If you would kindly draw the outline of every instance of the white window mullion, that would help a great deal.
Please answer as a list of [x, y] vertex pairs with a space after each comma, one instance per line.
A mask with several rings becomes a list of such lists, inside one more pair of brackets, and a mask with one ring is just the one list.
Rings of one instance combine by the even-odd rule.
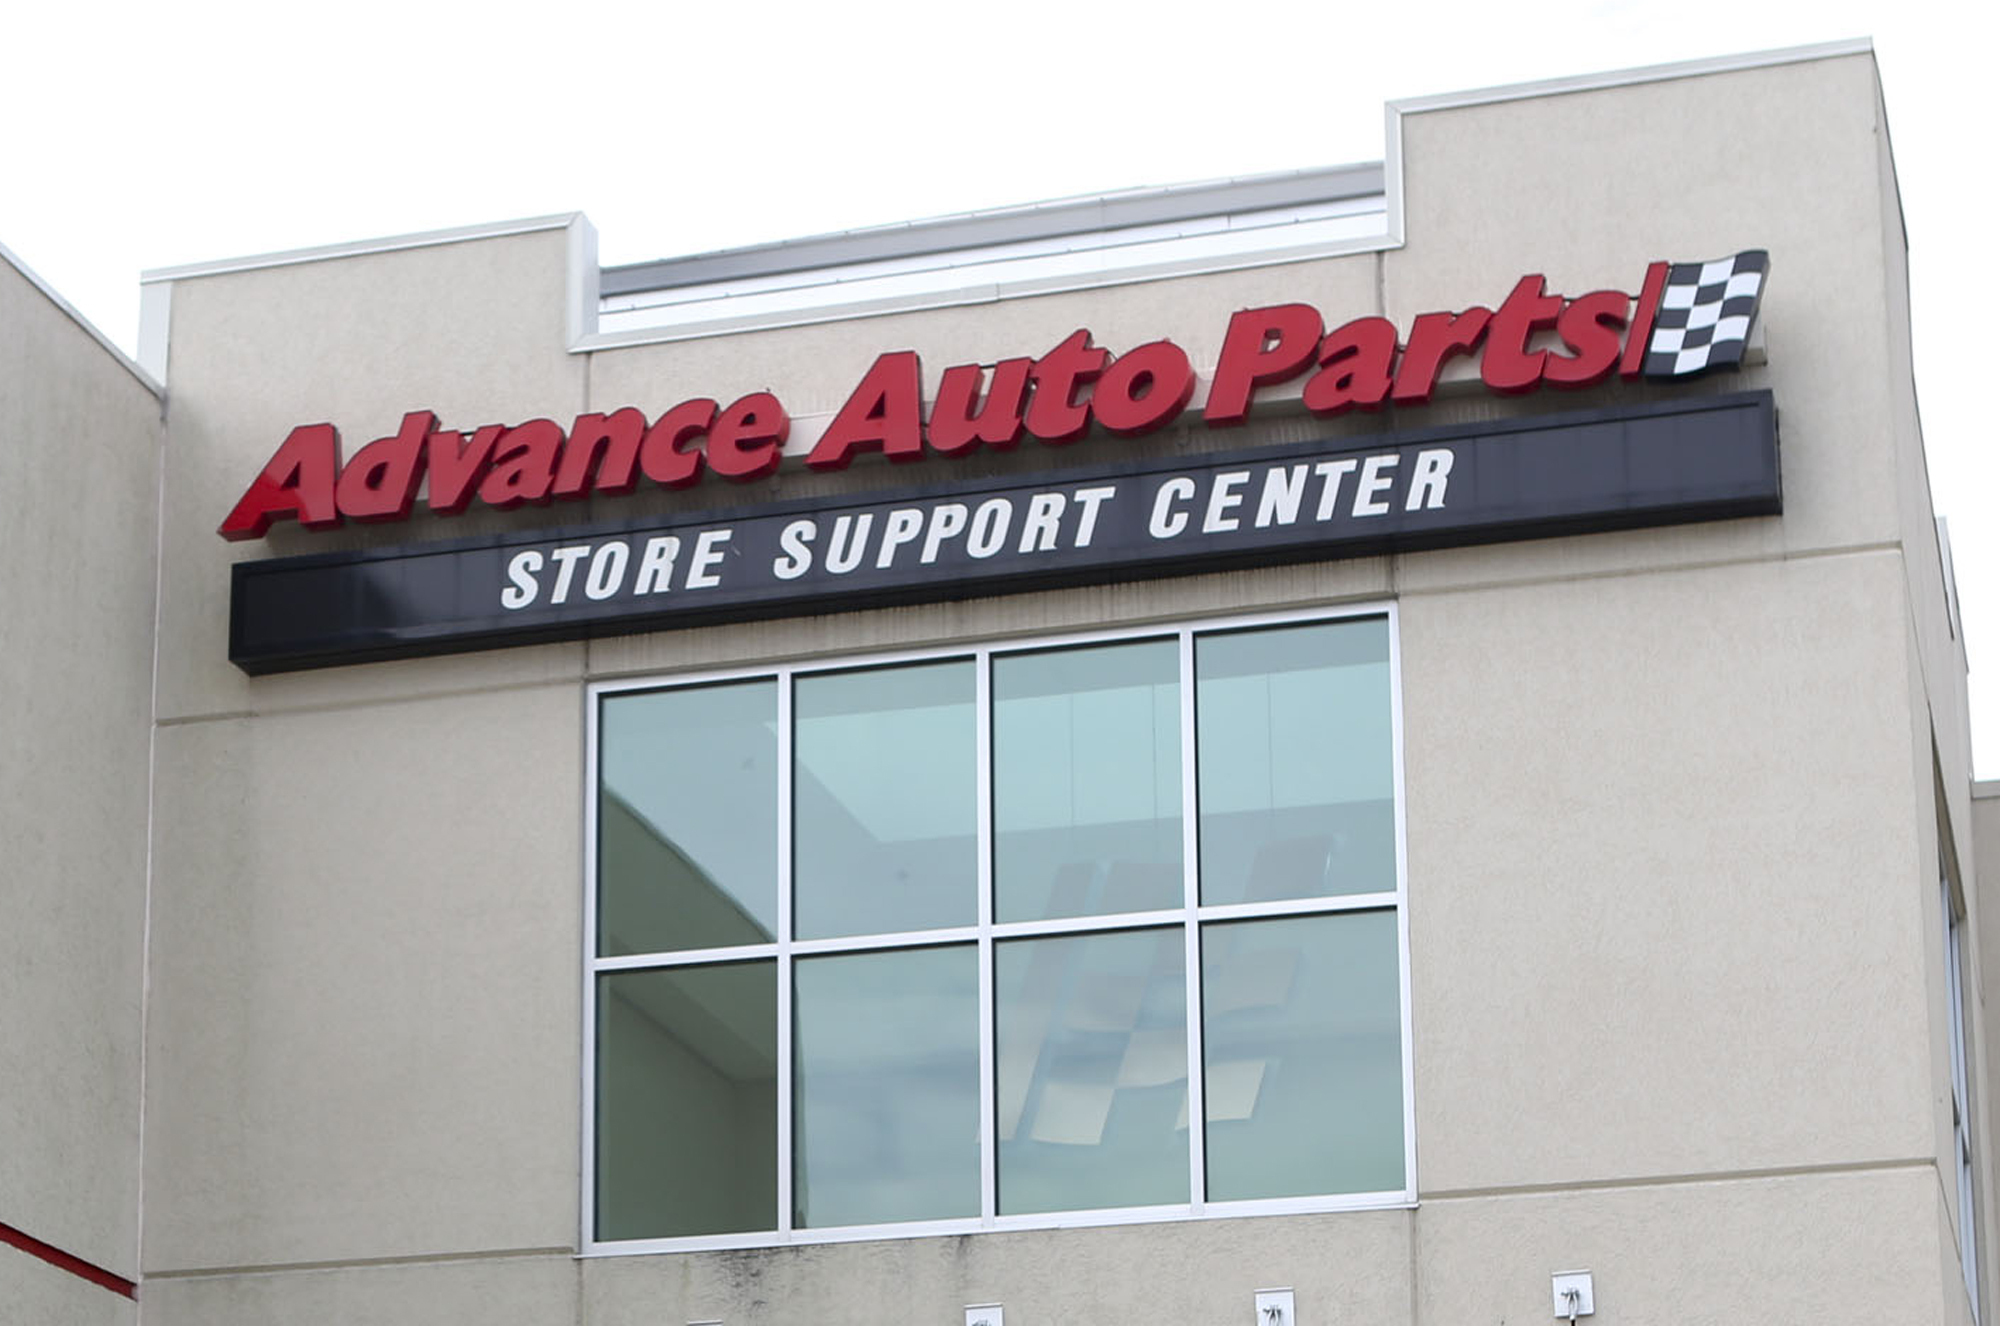
[[1415, 1201], [1418, 1193], [1414, 1055], [1414, 1021], [1411, 956], [1407, 839], [1407, 804], [1405, 780], [1403, 678], [1399, 608], [1392, 602], [1387, 608], [1389, 666], [1392, 776], [1393, 793], [1399, 983], [1405, 1192], [1408, 1200]]
[[793, 731], [793, 678], [788, 671], [779, 673], [777, 713], [778, 736], [777, 841], [777, 989], [776, 1081], [778, 1234], [782, 1242], [792, 1237], [794, 1204], [793, 1129], [793, 1018], [792, 1014], [793, 854], [794, 754]]
[[1184, 972], [1188, 1050], [1187, 1104], [1189, 1123], [1190, 1200], [1193, 1215], [1201, 1215], [1205, 1204], [1205, 1119], [1200, 988], [1201, 984], [1200, 933], [1197, 917], [1199, 905], [1199, 856], [1194, 637], [1190, 628], [1180, 630], [1180, 744], [1182, 783], [1181, 796], [1184, 897], [1183, 935], [1185, 948]]
[[993, 891], [994, 827], [992, 762], [991, 651], [980, 650], [975, 658], [977, 841], [977, 916], [979, 1027], [979, 1108], [981, 1225], [990, 1228], [997, 1213], [997, 1077]]
[[725, 963], [774, 958], [777, 950], [773, 943], [616, 956], [593, 959], [589, 965], [595, 973], [662, 969], [683, 966], [710, 966]]
[[596, 1242], [595, 1196], [596, 1160], [598, 974], [596, 966], [599, 950], [598, 921], [598, 855], [597, 832], [600, 768], [599, 760], [601, 700], [586, 687], [585, 698], [585, 803], [583, 812], [585, 863], [583, 934], [584, 938], [582, 1084], [580, 1247], [591, 1248]]

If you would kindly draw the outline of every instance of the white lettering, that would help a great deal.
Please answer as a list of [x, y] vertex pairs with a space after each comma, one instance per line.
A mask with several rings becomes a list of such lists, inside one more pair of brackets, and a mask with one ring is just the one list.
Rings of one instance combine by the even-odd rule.
[[664, 535], [649, 538], [642, 554], [634, 584], [634, 596], [669, 591], [674, 564], [681, 546], [678, 536]]
[[846, 574], [858, 566], [865, 550], [866, 541], [873, 522], [873, 512], [864, 512], [857, 516], [844, 514], [835, 519], [825, 562], [826, 569], [832, 574]]
[[1189, 520], [1188, 513], [1170, 509], [1172, 503], [1186, 501], [1192, 498], [1196, 489], [1195, 481], [1184, 476], [1176, 476], [1163, 483], [1157, 493], [1148, 526], [1149, 535], [1157, 540], [1175, 537], [1187, 527]]
[[685, 584], [686, 589], [714, 587], [720, 583], [720, 577], [709, 569], [724, 561], [724, 547], [732, 537], [733, 529], [707, 530], [698, 535]]
[[566, 602], [573, 576], [576, 563], [590, 552], [590, 547], [586, 544], [567, 546], [555, 549], [550, 554], [551, 559], [558, 564], [558, 571], [550, 602], [555, 605]]
[[773, 562], [773, 574], [777, 579], [792, 580], [799, 578], [811, 567], [813, 556], [809, 546], [817, 533], [817, 523], [810, 518], [795, 520], [786, 525], [780, 536], [779, 543], [783, 555]]
[[878, 569], [887, 569], [891, 567], [896, 549], [915, 540], [923, 527], [923, 512], [916, 508], [897, 508], [888, 513], [876, 565]]
[[1323, 480], [1322, 492], [1315, 514], [1316, 521], [1325, 522], [1332, 518], [1343, 478], [1357, 469], [1358, 461], [1351, 459], [1336, 462], [1330, 461], [1315, 464], [1312, 472]]
[[1250, 479], [1249, 471], [1235, 471], [1215, 475], [1212, 480], [1210, 495], [1202, 528], [1204, 533], [1228, 532], [1239, 528], [1240, 519], [1225, 514], [1241, 505], [1244, 499], [1238, 490]]
[[1261, 529], [1274, 523], [1293, 525], [1297, 520], [1306, 485], [1308, 468], [1304, 463], [1287, 467], [1274, 467], [1267, 471], [1254, 524]]
[[1394, 469], [1400, 459], [1397, 454], [1369, 456], [1363, 464], [1351, 512], [1356, 517], [1386, 513], [1390, 508], [1388, 501], [1376, 500], [1375, 495], [1385, 491], [1393, 485], [1394, 476], [1386, 472]]
[[612, 596], [622, 585], [629, 558], [629, 547], [624, 541], [611, 541], [599, 547], [591, 560], [585, 586], [586, 597], [594, 601], [601, 601]]
[[1059, 521], [1067, 502], [1060, 493], [1037, 493], [1030, 498], [1028, 512], [1024, 521], [1021, 538], [1017, 551], [1024, 554], [1034, 551], [1051, 551], [1055, 549], [1059, 532]]
[[929, 565], [935, 562], [941, 545], [945, 540], [954, 537], [963, 532], [967, 525], [968, 511], [964, 504], [952, 502], [940, 504], [932, 509], [927, 533], [920, 558], [920, 564]]
[[967, 540], [967, 550], [973, 558], [984, 558], [991, 556], [1003, 547], [1010, 527], [1013, 508], [1011, 500], [1004, 497], [995, 497], [981, 503], [973, 515]]
[[1090, 546], [1100, 506], [1117, 492], [1115, 485], [1075, 490], [1073, 497], [1083, 508], [1074, 545], [1079, 548]]
[[1405, 510], [1438, 509], [1444, 506], [1446, 485], [1455, 457], [1454, 452], [1448, 449], [1428, 449], [1416, 453], [1415, 470], [1405, 504]]
[[538, 594], [539, 586], [534, 577], [544, 567], [544, 557], [539, 551], [528, 550], [516, 554], [508, 563], [507, 574], [511, 584], [501, 589], [501, 606], [508, 610], [518, 610], [533, 604]]

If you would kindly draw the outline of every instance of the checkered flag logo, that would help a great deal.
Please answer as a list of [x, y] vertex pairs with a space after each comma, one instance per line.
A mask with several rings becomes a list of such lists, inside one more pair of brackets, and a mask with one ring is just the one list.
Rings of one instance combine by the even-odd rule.
[[1703, 263], [1677, 263], [1670, 266], [1642, 366], [1647, 378], [1682, 378], [1717, 368], [1734, 368], [1740, 366], [1768, 274], [1769, 258], [1766, 250], [1749, 250], [1731, 257]]

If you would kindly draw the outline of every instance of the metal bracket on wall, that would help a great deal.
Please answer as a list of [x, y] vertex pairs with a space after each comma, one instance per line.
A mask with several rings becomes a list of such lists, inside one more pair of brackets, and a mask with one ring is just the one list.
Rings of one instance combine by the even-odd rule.
[[1578, 1317], [1592, 1315], [1594, 1311], [1593, 1277], [1589, 1270], [1552, 1273], [1552, 1304], [1554, 1317], [1572, 1322]]
[[1290, 1287], [1256, 1291], [1254, 1299], [1255, 1307], [1255, 1318], [1253, 1326], [1297, 1326], [1293, 1291]]

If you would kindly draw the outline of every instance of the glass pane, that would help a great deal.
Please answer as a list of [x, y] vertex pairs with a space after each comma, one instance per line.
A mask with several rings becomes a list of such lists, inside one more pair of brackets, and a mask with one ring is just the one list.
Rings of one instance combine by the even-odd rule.
[[1214, 904], [1394, 890], [1396, 884], [1388, 626], [1385, 618], [1363, 619], [1202, 636], [1195, 643], [1201, 900]]
[[776, 963], [760, 962], [604, 974], [598, 978], [596, 1165], [596, 1237], [602, 1241], [774, 1230], [777, 1226]]
[[803, 1228], [978, 1216], [980, 1208], [978, 965], [973, 945], [798, 959], [795, 968], [794, 1172], [796, 1224]]
[[996, 915], [1004, 921], [1176, 908], [1183, 904], [1178, 642], [1165, 640], [1003, 656], [993, 663], [995, 865]]
[[1189, 1200], [1185, 955], [1183, 932], [1177, 928], [1002, 942], [996, 946], [998, 1209], [1007, 1214], [1184, 1203]]
[[795, 934], [805, 939], [971, 925], [976, 919], [977, 860], [974, 666], [969, 660], [800, 677], [795, 685]]
[[599, 954], [611, 956], [771, 941], [776, 930], [777, 828], [776, 682], [768, 680], [607, 697], [602, 705], [599, 819]]
[[1207, 1195], [1214, 1201], [1403, 1190], [1404, 1182], [1399, 950], [1394, 910], [1207, 925], [1202, 936]]

